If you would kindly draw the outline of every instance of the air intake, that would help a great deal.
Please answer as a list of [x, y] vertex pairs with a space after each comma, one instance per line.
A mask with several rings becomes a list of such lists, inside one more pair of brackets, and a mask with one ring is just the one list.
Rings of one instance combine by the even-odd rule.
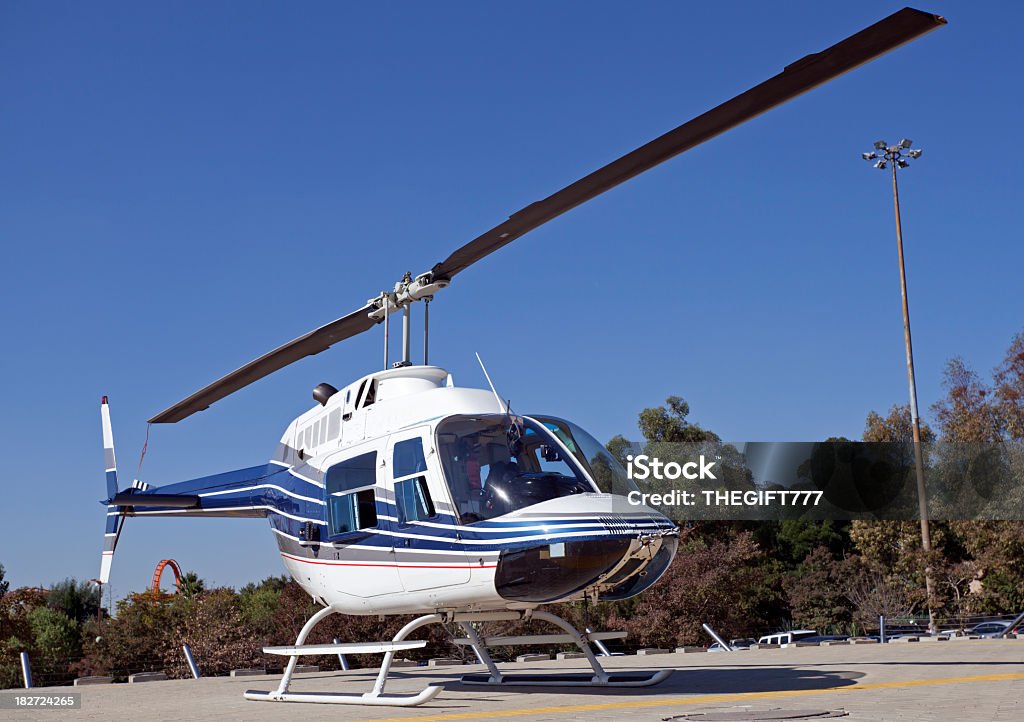
[[314, 400], [318, 402], [323, 407], [331, 397], [338, 392], [338, 389], [327, 383], [319, 383], [313, 390], [312, 395]]

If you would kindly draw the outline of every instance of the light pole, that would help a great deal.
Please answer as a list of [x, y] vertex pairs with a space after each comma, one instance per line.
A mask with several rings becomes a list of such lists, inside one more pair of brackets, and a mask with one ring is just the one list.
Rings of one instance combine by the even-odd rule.
[[[862, 159], [874, 162], [874, 167], [882, 170], [891, 167], [903, 317], [914, 450], [922, 547], [926, 556], [930, 555], [931, 545], [927, 506], [922, 449], [910, 324], [897, 178], [897, 170], [908, 168], [910, 159], [919, 159], [922, 153], [921, 149], [911, 149], [912, 141], [903, 138], [898, 145], [888, 145], [883, 139], [874, 143], [874, 151], [863, 153]], [[930, 561], [927, 561], [925, 571], [926, 591], [930, 632], [935, 633], [937, 629], [933, 606], [934, 597]]]

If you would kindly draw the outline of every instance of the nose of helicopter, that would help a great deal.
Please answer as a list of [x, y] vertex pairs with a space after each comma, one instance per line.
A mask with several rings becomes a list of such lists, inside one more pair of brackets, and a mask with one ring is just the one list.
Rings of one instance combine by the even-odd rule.
[[655, 512], [644, 520], [615, 517], [600, 517], [604, 531], [590, 532], [586, 537], [555, 539], [502, 552], [495, 571], [495, 586], [499, 595], [511, 601], [545, 603], [573, 598], [585, 591], [596, 592], [599, 599], [624, 599], [640, 593], [655, 583], [663, 574], [674, 557], [678, 546], [677, 527]]

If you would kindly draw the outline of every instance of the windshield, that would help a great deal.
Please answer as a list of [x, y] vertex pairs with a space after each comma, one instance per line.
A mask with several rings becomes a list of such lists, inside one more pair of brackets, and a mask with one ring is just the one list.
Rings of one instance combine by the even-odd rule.
[[440, 423], [437, 430], [438, 449], [454, 501], [464, 524], [470, 524], [502, 515], [547, 500], [569, 495], [596, 491], [573, 457], [565, 458], [561, 447], [547, 428], [528, 418], [502, 415], [451, 416]]
[[622, 464], [598, 441], [586, 431], [572, 422], [554, 417], [534, 416], [534, 418], [554, 433], [590, 475], [602, 492], [626, 496], [631, 491], [639, 490], [636, 484], [631, 480]]

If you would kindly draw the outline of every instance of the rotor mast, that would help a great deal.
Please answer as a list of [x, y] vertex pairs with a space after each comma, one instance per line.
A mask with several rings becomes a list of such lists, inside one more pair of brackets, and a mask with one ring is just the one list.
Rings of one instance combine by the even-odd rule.
[[423, 346], [423, 364], [427, 365], [429, 354], [429, 304], [438, 290], [445, 288], [449, 285], [448, 279], [436, 278], [434, 273], [430, 271], [413, 278], [411, 273], [407, 272], [400, 281], [396, 283], [393, 291], [382, 291], [377, 297], [367, 300], [368, 317], [376, 322], [383, 321], [384, 327], [384, 369], [391, 368], [389, 345], [389, 317], [400, 310], [402, 314], [402, 359], [393, 364], [394, 368], [412, 365], [411, 354], [411, 306], [418, 301], [424, 301]]

